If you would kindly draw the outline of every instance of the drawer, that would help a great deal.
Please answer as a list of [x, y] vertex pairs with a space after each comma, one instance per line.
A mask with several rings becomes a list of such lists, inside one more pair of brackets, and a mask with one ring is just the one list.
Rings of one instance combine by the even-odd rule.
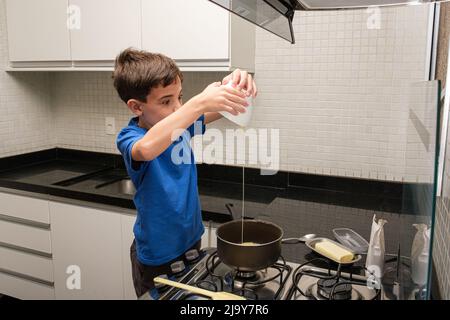
[[46, 224], [50, 224], [49, 205], [47, 200], [36, 199], [31, 197], [21, 196], [4, 193], [0, 193], [0, 201], [1, 205], [0, 210], [0, 215], [9, 216], [27, 220], [34, 221]]
[[11, 275], [0, 272], [0, 293], [20, 299], [29, 300], [55, 300], [55, 292], [54, 287], [43, 284]]
[[0, 242], [11, 245], [16, 246], [34, 250], [44, 253], [51, 254], [51, 237], [50, 230], [38, 228], [30, 226], [7, 221], [0, 220]]
[[53, 282], [53, 264], [51, 258], [42, 257], [37, 255], [19, 251], [14, 249], [5, 248], [0, 246], [0, 269], [3, 269], [26, 275], [49, 282]]

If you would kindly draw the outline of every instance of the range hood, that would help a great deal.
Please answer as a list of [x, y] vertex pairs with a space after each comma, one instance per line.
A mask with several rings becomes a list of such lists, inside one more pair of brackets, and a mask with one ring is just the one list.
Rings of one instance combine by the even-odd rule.
[[270, 32], [294, 44], [295, 40], [292, 26], [295, 10], [327, 10], [350, 9], [358, 9], [376, 6], [382, 7], [385, 6], [414, 5], [444, 1], [446, 0], [351, 0], [208, 0], [214, 3], [265, 29]]

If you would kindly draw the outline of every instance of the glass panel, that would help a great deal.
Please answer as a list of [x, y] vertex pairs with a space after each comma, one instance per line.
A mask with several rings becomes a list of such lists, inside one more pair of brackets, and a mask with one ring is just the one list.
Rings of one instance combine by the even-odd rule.
[[[398, 92], [399, 97], [404, 94], [402, 101], [398, 101], [397, 109], [405, 115], [403, 121], [397, 122], [398, 130], [397, 142], [405, 149], [403, 162], [396, 164], [403, 168], [403, 182], [350, 179], [342, 177], [325, 177], [321, 179], [314, 176], [289, 173], [289, 185], [286, 189], [272, 190], [273, 196], [271, 202], [260, 206], [261, 214], [246, 205], [246, 210], [250, 216], [277, 224], [283, 228], [285, 238], [297, 238], [309, 234], [335, 240], [334, 228], [350, 228], [370, 242], [372, 221], [374, 216], [387, 222], [383, 229], [385, 251], [381, 282], [383, 299], [429, 299], [430, 293], [431, 246], [434, 227], [436, 175], [437, 165], [436, 135], [438, 131], [439, 115], [438, 111], [439, 81], [430, 81], [405, 85], [404, 92]], [[286, 260], [302, 263], [321, 257], [304, 245], [298, 244], [283, 245], [283, 255]], [[363, 255], [362, 260], [354, 264], [361, 267], [359, 274], [365, 274], [366, 260], [367, 256]], [[323, 261], [314, 261], [313, 266], [327, 268], [328, 264]], [[255, 190], [246, 180], [245, 190]], [[351, 137], [357, 139], [358, 133]]]
[[400, 233], [401, 237], [399, 245], [401, 254], [402, 270], [401, 276], [402, 290], [402, 299], [428, 299], [430, 294], [431, 245], [434, 226], [437, 166], [438, 149], [436, 139], [438, 130], [439, 116], [440, 86], [438, 81], [431, 81], [412, 84], [407, 95], [407, 102], [405, 106], [409, 111], [406, 140], [405, 173], [406, 182], [404, 185], [402, 211], [400, 222]]
[[[281, 182], [287, 176], [287, 186], [265, 187], [267, 203], [255, 205], [245, 202], [246, 215], [275, 223], [283, 229], [285, 238], [300, 237], [308, 233], [335, 240], [334, 228], [351, 228], [370, 243], [374, 216], [377, 222], [381, 219], [388, 221], [383, 227], [384, 253], [382, 257], [381, 278], [373, 278], [381, 290], [380, 299], [429, 299], [429, 275], [435, 203], [436, 139], [438, 128], [439, 83], [435, 81], [422, 81], [426, 74], [429, 13], [430, 5], [417, 6], [380, 8], [380, 24], [370, 25], [367, 20], [371, 16], [364, 10], [297, 12], [294, 27], [298, 45], [291, 48], [277, 42], [284, 57], [265, 55], [264, 62], [256, 65], [256, 75], [259, 82], [259, 96], [255, 101], [252, 128], [279, 129], [279, 147], [280, 171], [269, 179]], [[303, 244], [284, 244], [282, 253], [287, 262], [302, 263], [321, 257]], [[371, 279], [365, 253], [351, 271]], [[245, 179], [245, 193], [259, 193], [249, 179]], [[328, 267], [327, 263], [315, 260], [313, 266]], [[261, 48], [271, 48], [269, 43], [260, 43]], [[258, 114], [258, 107], [266, 109]], [[276, 73], [277, 77], [267, 77]]]

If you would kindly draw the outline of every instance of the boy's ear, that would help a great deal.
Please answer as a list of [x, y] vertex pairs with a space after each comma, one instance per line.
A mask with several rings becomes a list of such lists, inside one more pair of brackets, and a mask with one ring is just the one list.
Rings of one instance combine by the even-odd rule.
[[127, 105], [128, 107], [134, 115], [141, 116], [142, 114], [142, 103], [139, 101], [135, 99], [131, 99], [127, 101]]

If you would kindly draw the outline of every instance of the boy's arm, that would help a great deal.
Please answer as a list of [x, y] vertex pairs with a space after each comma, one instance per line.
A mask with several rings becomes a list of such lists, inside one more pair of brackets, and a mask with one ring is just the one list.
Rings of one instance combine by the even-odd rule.
[[135, 143], [132, 148], [131, 154], [134, 161], [148, 161], [152, 160], [161, 154], [165, 150], [166, 150], [173, 141], [172, 134], [178, 129], [185, 129], [191, 125], [202, 114], [200, 105], [191, 106], [187, 102], [186, 104], [173, 113], [156, 124], [148, 130], [144, 137]]
[[204, 113], [211, 112], [226, 111], [236, 115], [240, 112], [245, 111], [244, 106], [248, 105], [245, 99], [245, 95], [237, 90], [220, 86], [220, 83], [214, 83], [206, 88], [202, 93], [194, 97], [173, 113], [157, 123], [147, 131], [144, 137], [137, 141], [132, 148], [131, 154], [134, 161], [149, 161], [154, 159], [167, 149], [182, 133], [188, 127]]
[[204, 122], [207, 124], [217, 120], [223, 117], [220, 113], [216, 112], [209, 112], [204, 114], [205, 118]]

